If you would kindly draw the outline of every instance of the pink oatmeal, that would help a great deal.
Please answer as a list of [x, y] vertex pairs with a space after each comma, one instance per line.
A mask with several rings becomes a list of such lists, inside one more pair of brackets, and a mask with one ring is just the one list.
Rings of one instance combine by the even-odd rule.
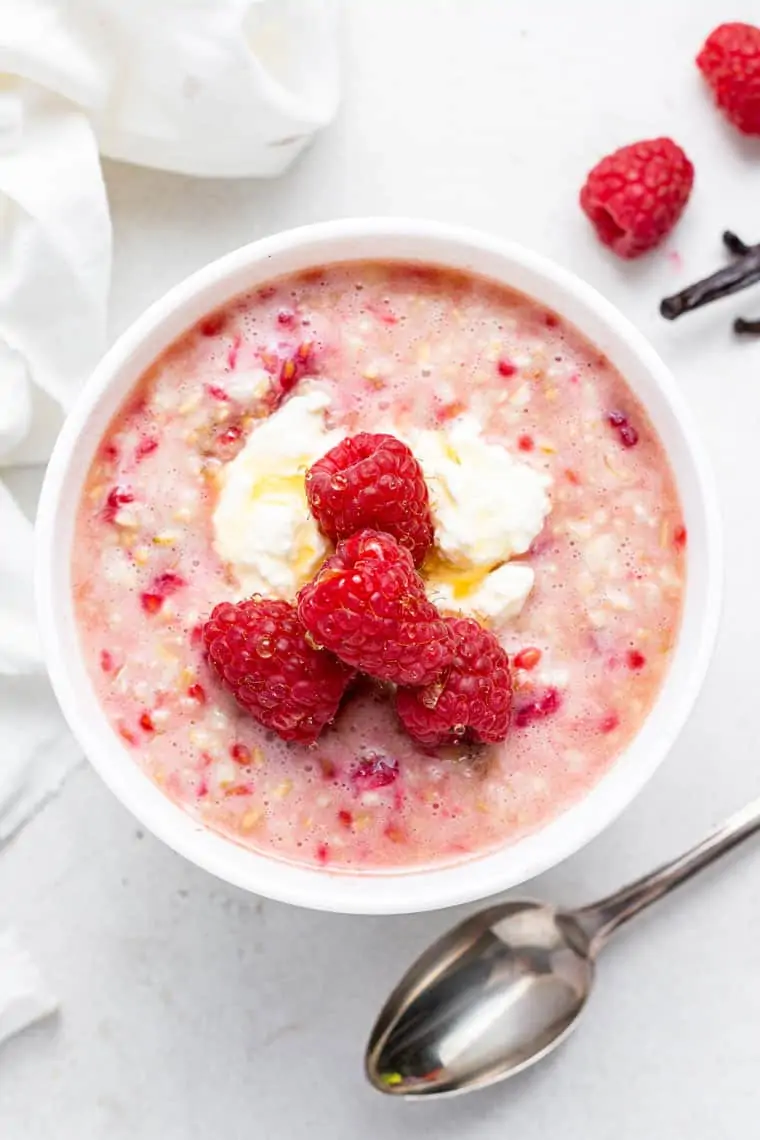
[[[154, 364], [108, 428], [88, 474], [78, 517], [73, 560], [74, 590], [83, 651], [99, 702], [135, 760], [163, 790], [193, 816], [245, 846], [289, 860], [353, 871], [438, 864], [460, 860], [510, 842], [563, 811], [592, 787], [642, 725], [664, 677], [679, 624], [684, 581], [686, 536], [673, 475], [651, 423], [619, 374], [571, 327], [536, 303], [487, 281], [443, 270], [398, 263], [351, 263], [284, 278], [237, 300], [199, 323]], [[310, 748], [285, 743], [256, 723], [224, 692], [204, 661], [199, 629], [216, 603], [246, 596], [240, 573], [217, 553], [215, 513], [225, 470], [268, 416], [277, 416], [303, 391], [326, 392], [325, 433], [391, 430], [406, 439], [419, 429], [444, 430], [465, 415], [475, 418], [485, 439], [546, 476], [551, 509], [533, 545], [509, 564], [532, 567], [536, 580], [521, 610], [497, 629], [514, 669], [513, 725], [504, 744], [426, 752], [402, 731], [387, 692], [362, 679], [350, 690], [333, 725]], [[439, 554], [426, 567], [449, 577], [454, 596], [464, 596], [482, 571], [453, 570]]]

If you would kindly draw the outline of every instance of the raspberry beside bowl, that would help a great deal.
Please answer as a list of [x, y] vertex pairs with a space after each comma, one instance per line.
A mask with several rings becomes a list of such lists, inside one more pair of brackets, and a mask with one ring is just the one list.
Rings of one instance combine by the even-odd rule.
[[[601, 297], [576, 278], [534, 254], [485, 235], [440, 224], [404, 219], [372, 219], [336, 222], [290, 231], [240, 249], [197, 273], [157, 302], [120, 338], [95, 371], [65, 425], [48, 468], [37, 520], [37, 585], [42, 632], [51, 679], [68, 722], [97, 770], [134, 816], [177, 851], [223, 879], [257, 893], [294, 904], [341, 912], [395, 913], [433, 909], [480, 898], [515, 885], [552, 866], [593, 838], [631, 801], [667, 753], [690, 710], [704, 676], [717, 627], [721, 578], [721, 547], [717, 505], [707, 465], [671, 375], [637, 331]], [[131, 388], [160, 352], [190, 325], [237, 294], [277, 276], [331, 262], [368, 258], [417, 260], [477, 273], [523, 292], [563, 316], [610, 358], [644, 405], [666, 449], [676, 476], [689, 538], [689, 565], [681, 629], [668, 676], [641, 731], [601, 780], [580, 801], [538, 831], [499, 850], [447, 867], [353, 874], [292, 865], [243, 848], [202, 826], [166, 798], [137, 765], [98, 707], [81, 657], [71, 598], [70, 561], [74, 518], [82, 484], [101, 434]]]

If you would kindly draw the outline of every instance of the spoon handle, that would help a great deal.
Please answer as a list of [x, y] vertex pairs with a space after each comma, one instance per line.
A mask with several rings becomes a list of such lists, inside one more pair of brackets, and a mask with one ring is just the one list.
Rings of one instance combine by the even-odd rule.
[[728, 818], [725, 822], [689, 851], [603, 899], [575, 912], [577, 917], [590, 937], [593, 950], [597, 951], [617, 928], [686, 881], [760, 829], [760, 797]]

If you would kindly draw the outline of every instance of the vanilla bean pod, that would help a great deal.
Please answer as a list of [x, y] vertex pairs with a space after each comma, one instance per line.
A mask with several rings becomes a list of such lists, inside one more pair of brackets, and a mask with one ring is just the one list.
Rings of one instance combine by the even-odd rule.
[[[737, 292], [760, 281], [760, 244], [749, 246], [731, 231], [725, 231], [722, 237], [724, 245], [734, 256], [736, 260], [715, 273], [672, 296], [664, 298], [660, 305], [660, 314], [667, 319], [673, 320], [685, 313]], [[760, 333], [760, 321], [748, 321], [738, 317], [733, 326], [737, 333]]]

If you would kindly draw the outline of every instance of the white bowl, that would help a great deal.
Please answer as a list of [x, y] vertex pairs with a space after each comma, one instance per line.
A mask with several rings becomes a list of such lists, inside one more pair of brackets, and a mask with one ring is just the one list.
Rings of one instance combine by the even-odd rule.
[[[719, 514], [706, 458], [692, 428], [691, 417], [667, 368], [636, 329], [592, 288], [544, 258], [490, 236], [445, 225], [407, 219], [342, 220], [293, 230], [245, 246], [199, 271], [152, 305], [112, 347], [90, 378], [61, 433], [47, 471], [38, 513], [36, 582], [41, 627], [49, 674], [66, 719], [89, 759], [113, 792], [143, 825], [185, 857], [224, 880], [261, 895], [310, 908], [372, 914], [422, 911], [479, 899], [525, 881], [563, 860], [599, 833], [629, 804], [665, 757], [689, 713], [704, 677], [717, 628], [722, 580]], [[635, 739], [584, 798], [529, 836], [483, 856], [442, 868], [355, 874], [293, 865], [246, 849], [197, 823], [154, 785], [116, 735], [99, 706], [80, 651], [71, 595], [70, 564], [74, 521], [82, 485], [103, 431], [139, 377], [163, 350], [198, 319], [241, 292], [280, 275], [331, 262], [366, 258], [419, 260], [472, 271], [514, 287], [561, 314], [611, 359], [645, 406], [661, 438], [674, 469], [688, 532], [688, 575], [682, 625], [668, 675], [653, 709]]]

